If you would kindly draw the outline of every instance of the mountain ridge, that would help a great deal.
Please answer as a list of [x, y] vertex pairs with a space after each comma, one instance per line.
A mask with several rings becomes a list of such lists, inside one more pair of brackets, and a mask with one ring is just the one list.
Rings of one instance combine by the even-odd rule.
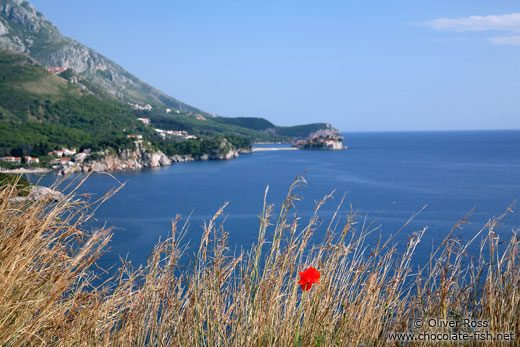
[[[264, 118], [250, 117], [225, 117], [213, 115], [171, 97], [139, 79], [110, 59], [73, 39], [63, 36], [57, 27], [49, 21], [28, 2], [21, 0], [0, 0], [0, 136], [0, 154], [32, 154], [45, 157], [45, 148], [58, 149], [62, 146], [105, 149], [109, 147], [122, 149], [133, 145], [130, 139], [138, 135], [169, 155], [195, 154], [201, 156], [217, 149], [224, 140], [238, 149], [249, 149], [251, 142], [288, 142], [318, 136], [339, 136], [338, 130], [326, 123], [317, 123], [286, 127], [277, 126]], [[167, 130], [185, 134], [182, 138], [164, 135]]]
[[210, 116], [211, 114], [200, 109], [186, 104], [172, 97], [141, 80], [110, 59], [90, 48], [71, 38], [63, 36], [57, 27], [49, 21], [28, 2], [21, 0], [0, 0], [0, 48], [14, 50], [31, 56], [47, 67], [59, 67], [70, 68], [81, 77], [106, 91], [108, 93], [126, 102], [137, 104], [150, 104], [155, 107], [168, 108], [184, 112], [190, 112]]

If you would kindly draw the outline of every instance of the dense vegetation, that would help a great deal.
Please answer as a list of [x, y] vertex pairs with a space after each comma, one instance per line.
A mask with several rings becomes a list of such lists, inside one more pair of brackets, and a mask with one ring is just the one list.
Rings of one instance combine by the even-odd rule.
[[[30, 58], [22, 55], [8, 52], [1, 52], [0, 60], [0, 156], [7, 155], [21, 156], [26, 155], [37, 157], [45, 156], [51, 150], [64, 147], [81, 149], [86, 148], [98, 150], [110, 147], [116, 150], [133, 147], [133, 140], [126, 137], [130, 134], [141, 134], [156, 147], [170, 154], [190, 154], [199, 155], [219, 151], [220, 138], [205, 137], [204, 139], [181, 141], [173, 139], [161, 140], [152, 129], [136, 119], [139, 115], [128, 106], [96, 90], [94, 95], [90, 89], [86, 91], [66, 80], [72, 78], [71, 71], [67, 70], [60, 76], [49, 73]], [[182, 122], [158, 123], [168, 129], [188, 130], [201, 135], [221, 135], [225, 129], [221, 128], [217, 131], [196, 130], [190, 122]], [[252, 144], [248, 138], [233, 134], [232, 129], [227, 137], [230, 143], [239, 148], [248, 148]], [[189, 116], [181, 115], [181, 119], [189, 119]], [[82, 84], [89, 83], [82, 80]]]
[[328, 124], [324, 123], [311, 123], [313, 124], [300, 125], [287, 127], [279, 126], [275, 128], [277, 134], [288, 137], [302, 138], [307, 136], [311, 133], [327, 128]]
[[234, 118], [216, 117], [215, 121], [223, 124], [232, 125], [259, 131], [267, 131], [274, 136], [282, 139], [291, 138], [301, 138], [306, 137], [310, 134], [319, 130], [326, 129], [328, 125], [325, 123], [315, 123], [303, 125], [291, 126], [277, 126], [263, 118], [247, 117], [238, 117]]
[[8, 185], [12, 186], [16, 185], [16, 189], [23, 189], [29, 187], [30, 187], [30, 183], [24, 178], [20, 176], [11, 174], [0, 173], [0, 187], [3, 187]]
[[[278, 127], [265, 119], [250, 117], [228, 118], [189, 113], [167, 112], [159, 107], [146, 111], [133, 109], [127, 104], [105, 93], [98, 87], [87, 80], [82, 79], [69, 69], [56, 76], [49, 72], [33, 59], [27, 56], [9, 51], [0, 51], [0, 156], [12, 155], [17, 157], [28, 155], [41, 158], [43, 166], [47, 161], [44, 157], [49, 151], [65, 147], [78, 149], [89, 148], [95, 151], [111, 148], [117, 151], [126, 148], [133, 148], [135, 142], [126, 135], [141, 134], [145, 140], [168, 155], [181, 154], [189, 154], [199, 156], [206, 154], [221, 154], [233, 147], [239, 149], [250, 149], [252, 142], [269, 142], [290, 141], [292, 137], [301, 137], [317, 130], [326, 128], [326, 124], [314, 124], [291, 127]], [[162, 139], [153, 128], [168, 130], [184, 130], [198, 139], [185, 140], [171, 136]], [[148, 126], [137, 120], [138, 117], [151, 118], [152, 125]], [[0, 166], [13, 166], [1, 162]]]
[[28, 196], [30, 193], [31, 184], [28, 180], [20, 176], [11, 174], [0, 173], [0, 190], [3, 189], [13, 187], [15, 188], [16, 195], [23, 196]]
[[126, 133], [144, 130], [142, 125], [128, 107], [106, 95], [94, 95], [79, 88], [66, 80], [46, 71], [30, 58], [15, 53], [4, 52], [0, 54], [0, 131], [0, 155], [28, 155], [39, 156], [46, 155], [47, 151], [63, 147], [82, 147], [96, 149], [111, 147], [118, 149], [131, 146], [132, 142], [126, 138]]
[[232, 136], [238, 136], [245, 137], [254, 142], [266, 142], [289, 141], [288, 137], [261, 131], [237, 124], [232, 121], [236, 118], [229, 118], [229, 123], [222, 121], [222, 117], [212, 118], [214, 117], [204, 117], [204, 119], [197, 118], [197, 115], [189, 114], [166, 114], [161, 111], [138, 111], [137, 114], [141, 117], [150, 118], [155, 127], [163, 129], [175, 129], [184, 130], [192, 134], [200, 136], [225, 137]]
[[[276, 126], [263, 118], [244, 117], [234, 118], [217, 117], [197, 108], [185, 104], [145, 83], [109, 59], [76, 41], [66, 37], [28, 2], [4, 0], [0, 8], [0, 20], [5, 28], [0, 45], [0, 50], [13, 48], [28, 53], [31, 57], [17, 53], [0, 51], [0, 156], [11, 155], [29, 155], [41, 157], [49, 150], [62, 147], [89, 148], [96, 150], [110, 147], [116, 150], [133, 146], [133, 141], [127, 140], [127, 135], [139, 134], [154, 147], [169, 153], [200, 153], [215, 149], [214, 143], [224, 138], [235, 147], [246, 148], [253, 142], [288, 142], [293, 137], [307, 136], [311, 130], [318, 129], [318, 125], [297, 128]], [[183, 144], [177, 139], [161, 139], [152, 129], [136, 121], [136, 116], [151, 118], [153, 127], [168, 130], [183, 130], [198, 137], [198, 141], [191, 140]], [[78, 71], [68, 69], [57, 76], [47, 72], [39, 62], [54, 67], [76, 67]], [[150, 111], [135, 111], [129, 104], [141, 106], [149, 104], [154, 108]]]
[[220, 117], [216, 117], [214, 121], [230, 125], [235, 125], [255, 130], [263, 131], [269, 129], [273, 129], [277, 126], [267, 120], [262, 118], [250, 117], [240, 117], [232, 118]]
[[231, 148], [230, 143], [220, 138], [200, 138], [196, 139], [191, 139], [178, 141], [164, 140], [160, 141], [160, 147], [166, 155], [176, 155], [174, 154], [184, 155], [201, 156], [205, 154], [226, 154]]
[[228, 153], [231, 148], [249, 150], [251, 147], [251, 142], [248, 138], [232, 135], [228, 135], [225, 137], [218, 137], [214, 138], [210, 137], [205, 137], [196, 139], [180, 140], [159, 140], [159, 148], [167, 155], [176, 155], [174, 154], [184, 155], [201, 156], [205, 154], [215, 154], [219, 155]]

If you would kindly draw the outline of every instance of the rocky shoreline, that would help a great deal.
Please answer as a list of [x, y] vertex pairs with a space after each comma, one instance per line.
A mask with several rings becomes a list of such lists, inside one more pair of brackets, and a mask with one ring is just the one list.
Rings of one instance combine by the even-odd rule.
[[102, 152], [97, 152], [92, 155], [86, 155], [77, 157], [73, 163], [56, 165], [54, 168], [30, 168], [0, 169], [0, 173], [13, 174], [29, 174], [46, 173], [55, 171], [59, 175], [64, 175], [82, 172], [86, 173], [91, 172], [99, 173], [104, 172], [132, 170], [139, 170], [145, 168], [151, 168], [169, 166], [174, 163], [204, 160], [227, 160], [237, 158], [241, 154], [253, 153], [251, 149], [232, 149], [225, 153], [215, 153], [200, 155], [176, 155], [168, 156], [160, 151], [152, 151], [142, 148], [138, 148], [135, 150], [124, 149], [118, 153], [112, 150], [106, 150]]
[[118, 151], [111, 148], [96, 152], [83, 152], [75, 155], [73, 160], [63, 161], [51, 168], [21, 168], [6, 170], [0, 170], [0, 172], [18, 174], [42, 173], [56, 171], [58, 175], [66, 175], [76, 173], [87, 173], [92, 172], [96, 173], [131, 170], [139, 170], [145, 168], [153, 168], [173, 165], [171, 163], [205, 160], [227, 160], [237, 158], [241, 154], [251, 153], [255, 151], [278, 150], [341, 150], [346, 148], [342, 143], [343, 138], [331, 135], [330, 131], [318, 131], [308, 138], [294, 142], [291, 148], [278, 148], [236, 149], [225, 139], [221, 142], [220, 146], [211, 153], [200, 155], [187, 154], [183, 155], [177, 154], [169, 156], [141, 140], [135, 142], [135, 149], [122, 149]]
[[[251, 150], [231, 148], [226, 152], [215, 151], [217, 152], [201, 155], [176, 155], [168, 156], [160, 151], [145, 147], [142, 143], [137, 143], [135, 150], [125, 149], [116, 152], [110, 148], [102, 152], [97, 152], [90, 155], [76, 156], [75, 161], [69, 164], [61, 165], [56, 168], [58, 175], [64, 175], [81, 172], [87, 173], [88, 172], [108, 172], [113, 171], [136, 170], [147, 168], [151, 168], [169, 166], [173, 163], [203, 160], [227, 160], [237, 158], [240, 154], [251, 153]], [[224, 143], [221, 148], [225, 147]]]

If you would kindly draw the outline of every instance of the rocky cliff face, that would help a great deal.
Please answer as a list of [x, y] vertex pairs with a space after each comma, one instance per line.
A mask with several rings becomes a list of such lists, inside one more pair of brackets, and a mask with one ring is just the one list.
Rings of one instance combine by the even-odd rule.
[[[233, 159], [239, 157], [239, 152], [235, 149], [230, 149], [228, 152], [220, 154], [215, 153], [209, 154], [205, 154], [201, 156], [187, 155], [173, 155], [168, 158], [173, 162], [182, 162], [202, 160], [224, 160]], [[246, 152], [249, 153], [251, 152]]]
[[143, 82], [106, 57], [72, 39], [62, 36], [58, 29], [50, 22], [29, 3], [21, 0], [0, 0], [0, 49], [9, 49], [24, 53], [29, 55], [48, 67], [64, 67], [72, 69], [81, 77], [89, 81], [106, 92], [115, 96], [125, 101], [140, 104], [149, 104], [159, 107], [175, 109], [180, 111], [208, 115], [206, 112], [185, 104], [171, 97]]
[[31, 53], [36, 53], [39, 47], [54, 45], [58, 44], [64, 40], [57, 28], [48, 21], [28, 3], [20, 0], [0, 0], [0, 47], [4, 49], [10, 49], [31, 55]]
[[328, 123], [326, 129], [321, 129], [310, 134], [307, 138], [308, 140], [312, 140], [318, 138], [335, 138], [342, 137], [340, 132], [339, 131], [339, 130], [333, 127], [329, 124]]
[[[129, 170], [138, 170], [144, 168], [151, 168], [171, 165], [174, 162], [182, 162], [200, 160], [224, 160], [238, 158], [239, 152], [224, 139], [219, 149], [213, 153], [207, 154], [201, 156], [187, 155], [175, 155], [168, 157], [163, 152], [154, 150], [147, 149], [142, 143], [137, 143], [135, 149], [126, 149], [122, 150], [117, 153], [113, 150], [107, 150], [89, 155], [76, 155], [76, 161], [69, 165], [65, 164], [58, 168], [58, 174], [62, 175], [80, 172], [103, 172]], [[240, 153], [250, 153], [250, 151], [244, 151]]]
[[136, 170], [144, 168], [150, 168], [171, 165], [172, 161], [163, 153], [159, 151], [151, 151], [146, 149], [142, 144], [138, 144], [135, 150], [126, 149], [122, 150], [117, 154], [110, 150], [106, 150], [103, 152], [97, 153], [93, 156], [83, 158], [76, 161], [71, 165], [65, 165], [58, 169], [60, 174], [67, 174], [79, 172], [102, 172], [128, 170]]

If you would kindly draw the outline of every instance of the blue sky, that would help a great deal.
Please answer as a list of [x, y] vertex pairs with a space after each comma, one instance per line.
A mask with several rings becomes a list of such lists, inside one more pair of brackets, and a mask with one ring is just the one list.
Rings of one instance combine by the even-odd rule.
[[261, 116], [281, 125], [322, 121], [331, 123], [343, 131], [446, 130], [471, 129], [520, 129], [520, 3], [516, 1], [485, 0], [449, 1], [289, 1], [174, 1], [168, 0], [142, 1], [99, 1], [31, 0], [32, 4], [58, 27], [64, 35], [74, 38], [112, 59], [146, 82], [187, 103], [223, 116]]

